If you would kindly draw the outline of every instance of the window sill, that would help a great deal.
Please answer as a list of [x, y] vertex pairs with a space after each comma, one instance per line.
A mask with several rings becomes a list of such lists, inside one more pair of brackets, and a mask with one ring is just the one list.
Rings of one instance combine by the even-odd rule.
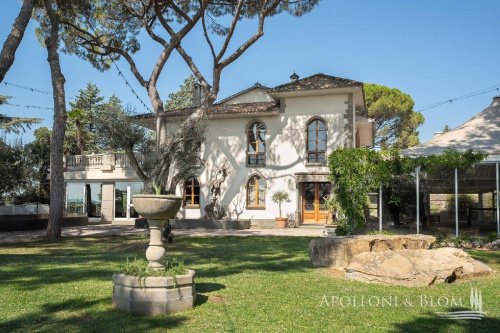
[[246, 167], [249, 168], [265, 168], [266, 166], [266, 164], [248, 164], [247, 162]]
[[247, 206], [246, 209], [249, 210], [264, 210], [266, 209], [265, 206]]
[[185, 209], [199, 209], [200, 207], [200, 205], [186, 205], [182, 207]]
[[306, 162], [305, 165], [306, 167], [310, 166], [311, 167], [318, 166], [323, 167], [327, 167], [327, 163], [311, 162]]

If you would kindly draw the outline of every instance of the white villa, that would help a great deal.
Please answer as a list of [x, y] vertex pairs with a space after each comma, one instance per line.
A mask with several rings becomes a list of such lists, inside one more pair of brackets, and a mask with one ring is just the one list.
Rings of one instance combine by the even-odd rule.
[[[203, 165], [193, 176], [178, 183], [176, 190], [178, 194], [184, 197], [183, 207], [178, 214], [179, 219], [200, 219], [206, 214], [204, 208], [211, 200], [210, 190], [207, 185], [212, 178], [214, 170], [225, 158], [230, 164], [230, 173], [221, 187], [221, 204], [228, 209], [227, 219], [251, 220], [255, 224], [274, 225], [274, 218], [278, 216], [278, 205], [271, 200], [272, 194], [279, 190], [288, 191], [291, 200], [282, 205], [283, 213], [301, 223], [325, 223], [330, 215], [322, 209], [322, 202], [330, 191], [327, 163], [328, 154], [338, 147], [373, 146], [374, 124], [367, 118], [362, 82], [321, 74], [317, 74], [301, 79], [294, 73], [290, 82], [272, 88], [266, 87], [258, 83], [215, 104], [209, 112], [207, 139], [202, 150]], [[84, 214], [103, 221], [116, 223], [133, 220], [138, 217], [131, 202], [132, 195], [140, 191], [142, 185], [123, 154], [97, 154], [80, 156], [66, 156], [66, 211]], [[165, 116], [167, 127], [183, 120], [194, 111], [195, 107], [170, 111]], [[154, 117], [151, 113], [136, 117], [137, 123], [154, 130]]]

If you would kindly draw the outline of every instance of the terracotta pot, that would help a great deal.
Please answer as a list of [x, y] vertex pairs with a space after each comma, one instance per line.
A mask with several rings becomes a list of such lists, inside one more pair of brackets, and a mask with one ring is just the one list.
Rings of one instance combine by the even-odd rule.
[[283, 217], [276, 217], [275, 219], [277, 228], [279, 229], [283, 229], [287, 227], [288, 219], [289, 218]]
[[132, 201], [135, 210], [142, 216], [147, 219], [158, 220], [165, 220], [174, 217], [179, 210], [181, 206], [182, 202], [182, 198], [178, 196], [172, 195], [152, 195], [141, 194], [137, 195], [134, 195]]

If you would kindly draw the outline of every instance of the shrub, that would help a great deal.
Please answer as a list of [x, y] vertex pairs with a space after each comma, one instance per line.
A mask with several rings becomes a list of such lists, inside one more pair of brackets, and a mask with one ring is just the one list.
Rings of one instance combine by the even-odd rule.
[[487, 242], [492, 242], [496, 240], [498, 236], [496, 232], [491, 232], [493, 233], [488, 234], [487, 238]]
[[120, 267], [120, 273], [144, 278], [144, 277], [157, 276], [171, 276], [182, 275], [188, 273], [184, 266], [184, 262], [179, 260], [176, 258], [167, 259], [163, 264], [165, 266], [165, 270], [153, 270], [148, 267], [148, 261], [141, 258], [138, 260], [136, 256], [132, 261], [127, 256], [127, 261], [122, 265]]
[[367, 233], [367, 234], [372, 235], [396, 235], [396, 233], [392, 231], [388, 230], [372, 230]]
[[448, 235], [445, 233], [441, 231], [438, 231], [435, 236], [436, 238], [436, 243], [441, 243], [448, 239]]
[[343, 224], [339, 224], [336, 228], [335, 230], [335, 234], [338, 236], [345, 236], [350, 234], [351, 233], [349, 229]]

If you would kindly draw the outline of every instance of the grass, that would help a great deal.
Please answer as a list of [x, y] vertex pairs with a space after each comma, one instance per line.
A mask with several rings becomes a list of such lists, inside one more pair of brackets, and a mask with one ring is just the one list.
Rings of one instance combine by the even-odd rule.
[[[245, 237], [199, 238], [178, 237], [175, 244], [168, 244], [167, 255], [184, 260], [185, 266], [196, 270], [197, 305], [194, 309], [173, 315], [146, 317], [126, 314], [111, 307], [112, 284], [111, 277], [129, 257], [142, 257], [147, 245], [147, 238], [141, 236], [68, 239], [56, 243], [44, 242], [0, 246], [0, 332], [147, 332], [299, 332], [500, 332], [500, 279], [498, 274], [453, 284], [422, 288], [395, 287], [365, 284], [348, 281], [326, 269], [311, 268], [307, 248], [310, 238], [300, 237]], [[449, 321], [435, 318], [433, 311], [449, 311], [451, 307], [419, 307], [419, 299], [423, 294], [429, 306], [432, 297], [434, 305], [441, 296], [461, 298], [467, 308], [471, 285], [482, 291], [484, 308], [488, 317], [480, 321]], [[342, 307], [324, 303], [325, 295], [327, 300], [344, 296], [391, 296], [409, 300], [413, 306], [387, 307]], [[500, 266], [500, 253], [475, 250], [469, 253], [498, 270]]]
[[148, 261], [144, 258], [137, 258], [137, 256], [131, 259], [127, 256], [126, 262], [120, 266], [119, 273], [136, 276], [143, 278], [152, 276], [155, 277], [160, 277], [164, 276], [171, 277], [178, 275], [183, 275], [188, 273], [184, 266], [184, 262], [175, 257], [168, 259], [164, 260], [162, 264], [164, 268], [163, 270], [153, 270], [148, 267]]

